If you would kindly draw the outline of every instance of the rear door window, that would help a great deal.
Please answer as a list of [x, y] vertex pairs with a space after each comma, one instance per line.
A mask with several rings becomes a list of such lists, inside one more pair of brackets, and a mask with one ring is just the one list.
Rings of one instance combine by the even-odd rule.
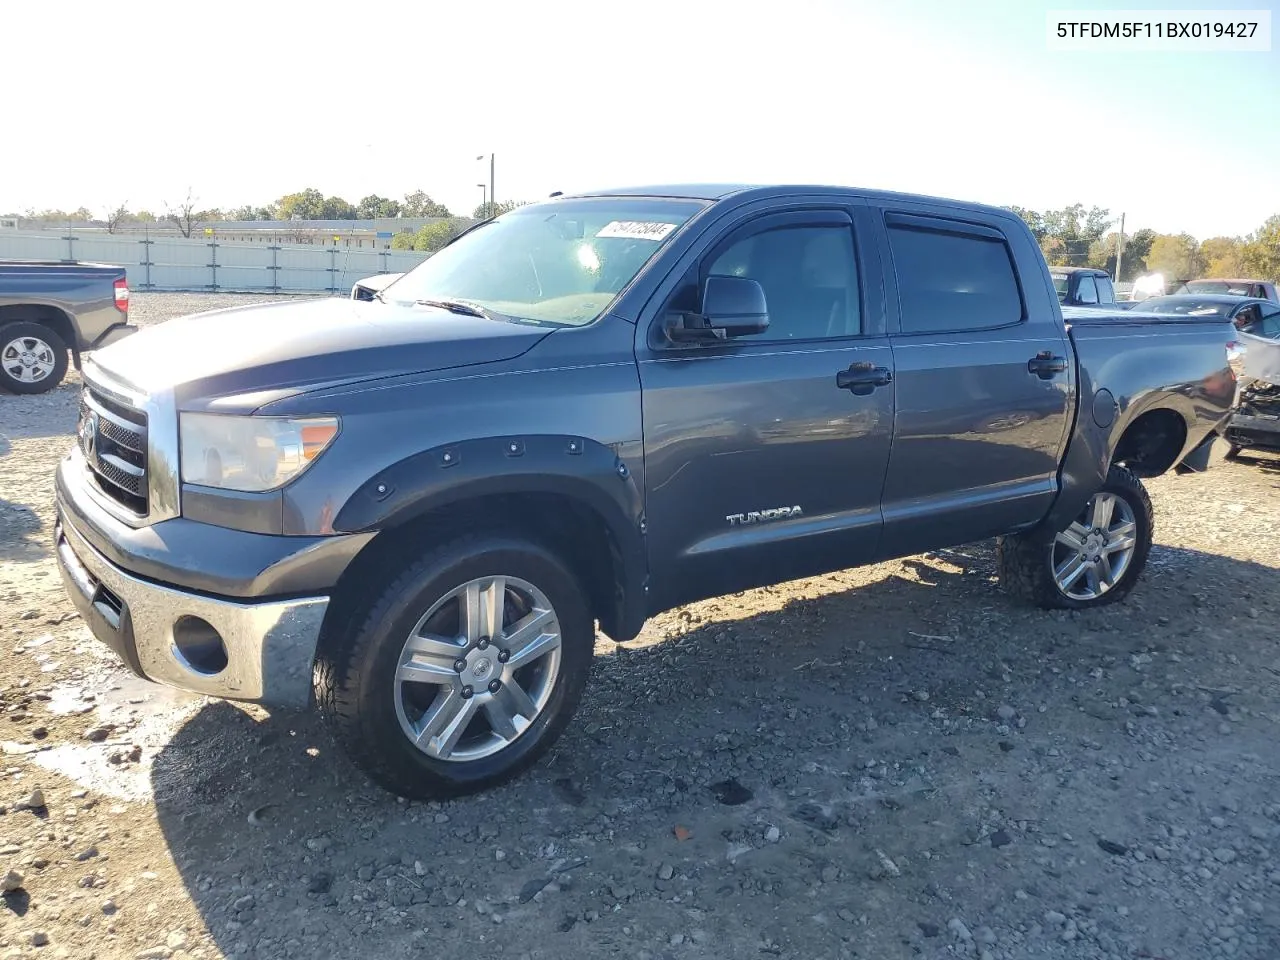
[[1086, 275], [1081, 278], [1077, 290], [1077, 299], [1080, 304], [1097, 304], [1099, 301], [1098, 290], [1095, 282], [1095, 278], [1091, 275]]
[[1115, 303], [1115, 297], [1114, 288], [1111, 279], [1107, 277], [1100, 276], [1095, 278], [1096, 280], [1098, 295], [1098, 303]]
[[1019, 323], [1024, 317], [1023, 302], [1010, 251], [1002, 235], [991, 228], [926, 217], [890, 214], [885, 217], [897, 281], [903, 334], [988, 329]]

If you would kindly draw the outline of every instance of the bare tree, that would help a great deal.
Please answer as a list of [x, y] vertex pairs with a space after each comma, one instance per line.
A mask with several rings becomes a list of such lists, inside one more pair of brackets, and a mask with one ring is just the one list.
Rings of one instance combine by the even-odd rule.
[[107, 230], [109, 234], [114, 234], [119, 226], [129, 215], [126, 202], [113, 209], [108, 209], [105, 219]]
[[172, 207], [166, 202], [165, 207], [165, 219], [175, 223], [184, 238], [190, 238], [200, 217], [196, 209], [198, 201], [189, 187], [187, 195], [184, 201]]

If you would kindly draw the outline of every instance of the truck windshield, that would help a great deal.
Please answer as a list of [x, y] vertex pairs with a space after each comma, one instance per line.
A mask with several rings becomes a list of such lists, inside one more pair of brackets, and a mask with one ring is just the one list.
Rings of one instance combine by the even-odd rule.
[[1177, 292], [1183, 294], [1218, 294], [1242, 296], [1251, 296], [1251, 284], [1224, 280], [1198, 280], [1186, 283], [1179, 288]]
[[685, 222], [707, 205], [698, 201], [651, 198], [610, 197], [545, 202], [515, 209], [459, 238], [385, 289], [385, 299], [403, 302], [461, 303], [512, 319], [575, 326], [588, 324], [606, 311], [614, 299]]

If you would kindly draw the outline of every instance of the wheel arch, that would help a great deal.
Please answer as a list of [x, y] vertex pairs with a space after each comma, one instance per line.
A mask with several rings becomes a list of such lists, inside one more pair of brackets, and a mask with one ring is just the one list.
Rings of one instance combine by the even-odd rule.
[[61, 338], [65, 347], [70, 350], [76, 368], [80, 367], [80, 356], [75, 325], [70, 315], [63, 309], [52, 304], [37, 302], [26, 302], [19, 304], [0, 305], [0, 327], [12, 322], [24, 321], [39, 324], [48, 328]]
[[593, 614], [606, 634], [621, 642], [636, 636], [646, 616], [647, 562], [641, 489], [624, 462], [610, 448], [579, 436], [493, 437], [435, 448], [415, 455], [376, 473], [357, 490], [335, 516], [333, 529], [340, 532], [377, 532], [344, 572], [335, 591], [336, 607], [359, 595], [359, 583], [371, 572], [397, 565], [428, 541], [440, 541], [484, 529], [520, 533], [560, 553], [583, 583]]

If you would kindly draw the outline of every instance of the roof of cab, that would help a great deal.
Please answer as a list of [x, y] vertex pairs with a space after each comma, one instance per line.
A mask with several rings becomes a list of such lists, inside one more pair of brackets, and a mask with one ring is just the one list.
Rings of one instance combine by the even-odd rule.
[[1087, 274], [1097, 276], [1110, 276], [1105, 270], [1089, 267], [1055, 266], [1051, 265], [1049, 268], [1051, 275], [1056, 275]]
[[883, 202], [926, 202], [998, 214], [1017, 219], [1011, 210], [990, 205], [954, 199], [834, 185], [796, 184], [738, 184], [670, 184], [613, 188], [562, 194], [563, 197], [618, 197], [627, 196], [710, 201], [721, 201], [731, 197], [747, 200], [775, 196], [809, 196], [829, 194], [835, 196], [846, 196], [850, 194], [863, 198]]

